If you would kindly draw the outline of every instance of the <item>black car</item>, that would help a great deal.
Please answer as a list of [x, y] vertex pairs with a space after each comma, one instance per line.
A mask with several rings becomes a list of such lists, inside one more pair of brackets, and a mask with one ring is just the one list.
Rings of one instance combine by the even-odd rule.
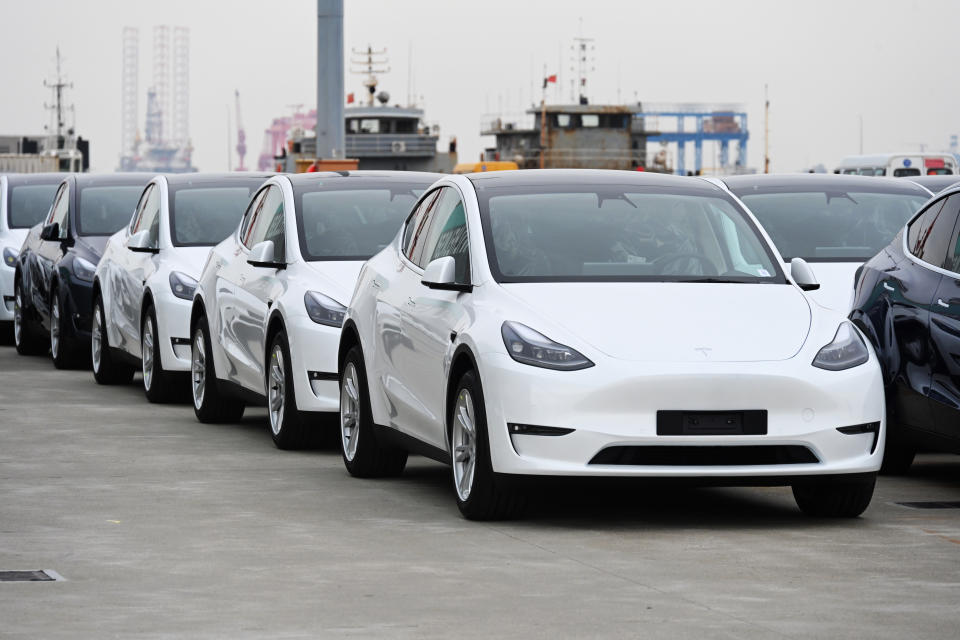
[[22, 354], [43, 353], [49, 347], [57, 368], [71, 366], [89, 355], [92, 286], [96, 267], [108, 238], [129, 223], [142, 190], [153, 174], [139, 174], [87, 175], [70, 175], [61, 182], [46, 219], [30, 230], [16, 260], [14, 282], [14, 335], [17, 351]]
[[29, 229], [42, 221], [48, 212], [55, 193], [64, 176], [62, 173], [38, 173], [34, 174], [14, 174], [0, 175], [0, 252], [2, 256], [0, 267], [0, 294], [3, 298], [0, 307], [0, 343], [11, 344], [13, 339], [14, 301], [14, 276], [17, 257]]
[[918, 448], [960, 453], [960, 236], [960, 188], [951, 188], [935, 197], [913, 216], [891, 243], [864, 265], [858, 276], [851, 318], [871, 340], [879, 356], [887, 388], [888, 430], [884, 467], [887, 471], [900, 472], [908, 469]]

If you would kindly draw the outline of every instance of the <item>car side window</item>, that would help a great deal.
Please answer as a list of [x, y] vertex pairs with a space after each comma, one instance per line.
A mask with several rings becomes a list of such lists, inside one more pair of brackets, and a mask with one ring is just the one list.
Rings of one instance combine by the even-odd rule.
[[442, 189], [438, 189], [426, 197], [419, 206], [408, 222], [404, 234], [404, 255], [414, 263], [418, 264], [431, 220], [437, 205]]
[[438, 203], [434, 206], [435, 210], [423, 249], [417, 263], [423, 269], [432, 261], [447, 256], [454, 256], [456, 267], [456, 284], [470, 284], [470, 270], [467, 227], [464, 204], [457, 190], [451, 187], [443, 187]]
[[248, 236], [249, 240], [247, 246], [252, 247], [263, 241], [272, 241], [274, 245], [274, 259], [282, 262], [285, 258], [285, 225], [284, 204], [282, 191], [277, 187], [272, 185], [268, 189], [258, 207], [256, 218], [252, 221]]
[[960, 196], [955, 195], [940, 200], [934, 203], [920, 216], [911, 223], [908, 229], [908, 249], [913, 256], [929, 264], [940, 267], [944, 264], [947, 252], [947, 247], [957, 220], [957, 215], [960, 208]]
[[251, 201], [241, 221], [239, 233], [239, 238], [242, 244], [249, 248], [252, 246], [249, 242], [251, 233], [256, 219], [262, 208], [263, 200], [269, 188], [265, 188], [258, 192]]
[[47, 224], [59, 223], [59, 238], [64, 239], [68, 237], [69, 189], [69, 185], [65, 183], [60, 188], [55, 198]]
[[153, 184], [148, 184], [143, 193], [142, 193], [129, 225], [129, 233], [132, 235], [137, 227], [139, 221], [142, 215], [151, 191], [154, 189]]
[[142, 210], [137, 219], [133, 234], [146, 230], [148, 231], [149, 246], [154, 247], [158, 245], [159, 239], [159, 225], [160, 193], [158, 188], [151, 188], [144, 201]]
[[944, 213], [950, 213], [946, 218], [947, 223], [951, 218], [954, 222], [952, 232], [948, 233], [947, 236], [945, 255], [942, 265], [943, 268], [954, 273], [960, 273], [960, 194], [955, 194], [948, 197], [946, 204], [944, 206]]

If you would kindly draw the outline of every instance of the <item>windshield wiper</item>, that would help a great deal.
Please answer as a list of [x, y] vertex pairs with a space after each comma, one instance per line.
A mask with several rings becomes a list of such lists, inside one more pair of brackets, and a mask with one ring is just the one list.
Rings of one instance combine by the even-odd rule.
[[702, 283], [752, 283], [751, 281], [722, 277], [705, 277], [686, 280], [682, 280], [679, 282]]

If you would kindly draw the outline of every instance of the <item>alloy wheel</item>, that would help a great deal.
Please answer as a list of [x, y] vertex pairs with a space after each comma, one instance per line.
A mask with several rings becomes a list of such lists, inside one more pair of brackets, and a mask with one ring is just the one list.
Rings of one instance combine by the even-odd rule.
[[23, 339], [23, 319], [22, 296], [21, 288], [18, 282], [15, 289], [14, 316], [14, 334], [15, 344], [20, 345]]
[[340, 411], [341, 437], [344, 456], [348, 461], [352, 461], [356, 454], [358, 444], [360, 403], [359, 396], [357, 374], [354, 364], [350, 361], [346, 368], [341, 388]]
[[194, 405], [198, 410], [202, 407], [205, 393], [206, 376], [205, 363], [205, 352], [204, 335], [202, 329], [197, 329], [194, 335], [192, 354], [191, 374], [192, 390]]
[[465, 501], [469, 498], [473, 484], [477, 451], [476, 423], [473, 402], [470, 392], [466, 389], [461, 389], [454, 410], [451, 440], [453, 455], [453, 471], [455, 487], [461, 501]]
[[92, 325], [91, 341], [92, 357], [92, 367], [95, 372], [99, 372], [101, 364], [102, 334], [102, 316], [99, 304], [95, 305], [94, 314]]
[[142, 334], [142, 369], [144, 386], [148, 391], [152, 386], [152, 380], [154, 372], [154, 345], [153, 324], [148, 317], [144, 323]]
[[285, 366], [283, 352], [281, 346], [278, 342], [273, 348], [269, 373], [268, 390], [269, 413], [272, 431], [275, 436], [281, 432], [284, 415], [286, 383], [285, 382]]
[[54, 298], [51, 304], [50, 335], [51, 353], [54, 358], [58, 357], [60, 342], [60, 311], [58, 299], [55, 292]]

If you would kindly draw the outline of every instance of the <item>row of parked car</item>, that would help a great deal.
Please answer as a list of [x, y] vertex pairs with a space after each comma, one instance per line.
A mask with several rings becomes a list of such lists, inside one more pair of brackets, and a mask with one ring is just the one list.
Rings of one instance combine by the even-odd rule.
[[412, 451], [450, 464], [458, 507], [468, 519], [511, 517], [524, 508], [523, 478], [555, 475], [666, 477], [705, 483], [790, 485], [801, 511], [820, 516], [857, 516], [869, 505], [878, 469], [906, 470], [918, 449], [960, 450], [960, 188], [909, 180], [832, 175], [758, 175], [702, 179], [615, 171], [551, 170], [455, 175], [365, 171], [284, 175], [255, 174], [0, 176], [1, 320], [10, 321], [19, 354], [50, 354], [56, 367], [90, 366], [98, 384], [128, 384], [140, 370], [147, 399], [158, 403], [188, 392], [200, 422], [237, 421], [247, 405], [267, 405], [273, 442], [284, 449], [336, 438], [348, 472], [359, 477], [399, 475]]

